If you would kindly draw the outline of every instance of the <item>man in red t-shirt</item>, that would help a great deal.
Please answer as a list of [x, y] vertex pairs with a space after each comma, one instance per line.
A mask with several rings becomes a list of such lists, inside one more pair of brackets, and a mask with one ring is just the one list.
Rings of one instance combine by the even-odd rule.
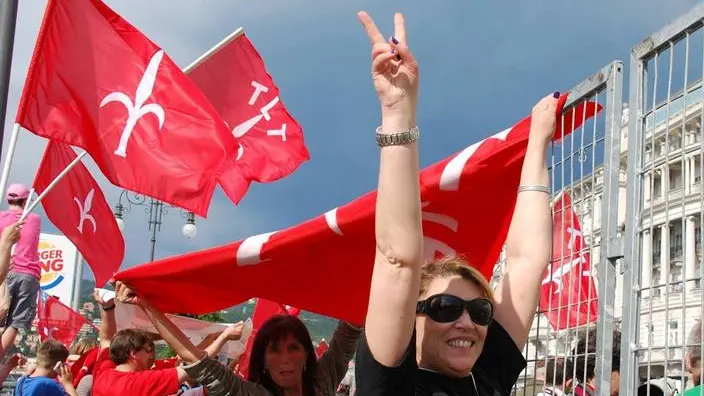
[[115, 334], [116, 325], [114, 311], [115, 306], [114, 301], [101, 303], [101, 316], [102, 322], [100, 331], [101, 345], [95, 367], [93, 389], [93, 396], [110, 396], [119, 395], [142, 396], [159, 396], [177, 394], [180, 385], [187, 377], [186, 372], [181, 368], [171, 368], [160, 370], [150, 370], [155, 360], [155, 346], [149, 334], [140, 330], [130, 329], [121, 330]]

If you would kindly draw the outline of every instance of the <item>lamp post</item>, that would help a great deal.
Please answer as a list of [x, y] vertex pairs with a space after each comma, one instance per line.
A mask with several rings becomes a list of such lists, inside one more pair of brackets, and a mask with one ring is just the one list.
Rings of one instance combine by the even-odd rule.
[[[124, 223], [123, 218], [126, 214], [130, 213], [133, 207], [144, 207], [145, 213], [149, 215], [148, 227], [151, 232], [150, 244], [150, 261], [154, 261], [155, 249], [157, 232], [159, 231], [162, 223], [162, 216], [168, 213], [168, 209], [177, 207], [167, 204], [155, 199], [139, 194], [127, 190], [123, 190], [120, 195], [114, 213], [119, 229], [124, 232]], [[195, 223], [195, 215], [180, 208], [181, 215], [186, 221], [182, 229], [182, 234], [188, 238], [194, 238], [197, 234], [197, 229]]]

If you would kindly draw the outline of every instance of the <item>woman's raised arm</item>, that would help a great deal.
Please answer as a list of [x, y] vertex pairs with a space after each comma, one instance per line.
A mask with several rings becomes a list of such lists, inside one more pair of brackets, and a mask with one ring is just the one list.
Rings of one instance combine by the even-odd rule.
[[377, 247], [372, 279], [368, 311], [365, 325], [366, 339], [371, 353], [378, 362], [386, 366], [395, 366], [400, 362], [411, 340], [416, 317], [415, 308], [418, 295], [422, 260], [422, 234], [419, 183], [419, 165], [417, 140], [419, 132], [416, 123], [416, 112], [419, 77], [418, 65], [409, 50], [404, 19], [400, 13], [394, 17], [395, 35], [387, 41], [367, 14], [360, 11], [359, 16], [372, 44], [372, 79], [380, 101], [382, 118], [381, 126], [377, 131], [377, 141], [380, 146], [380, 165], [375, 224], [376, 240]]

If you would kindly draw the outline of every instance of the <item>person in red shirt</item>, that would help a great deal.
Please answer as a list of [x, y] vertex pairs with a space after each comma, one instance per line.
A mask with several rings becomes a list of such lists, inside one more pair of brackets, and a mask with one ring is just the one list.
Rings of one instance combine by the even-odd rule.
[[132, 329], [125, 329], [117, 332], [110, 343], [109, 355], [102, 350], [98, 359], [98, 369], [94, 380], [93, 391], [93, 396], [112, 395], [159, 396], [174, 394], [178, 392], [181, 383], [186, 380], [187, 376], [184, 370], [178, 367], [155, 370], [150, 369], [154, 363], [155, 357], [155, 347], [150, 335], [140, 330]]
[[153, 341], [148, 333], [133, 329], [126, 329], [115, 332], [116, 324], [114, 311], [115, 305], [114, 301], [103, 302], [101, 298], [95, 297], [101, 308], [100, 349], [95, 366], [93, 389], [93, 396], [110, 396], [119, 395], [142, 396], [160, 396], [176, 394], [179, 390], [179, 385], [187, 379], [186, 371], [179, 367], [170, 368], [159, 370], [151, 370], [155, 360], [155, 347]]

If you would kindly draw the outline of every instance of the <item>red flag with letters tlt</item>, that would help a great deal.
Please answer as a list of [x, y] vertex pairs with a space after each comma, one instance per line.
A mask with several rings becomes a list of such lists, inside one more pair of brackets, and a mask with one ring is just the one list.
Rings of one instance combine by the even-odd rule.
[[288, 111], [280, 97], [279, 90], [266, 68], [264, 61], [246, 35], [241, 33], [189, 71], [188, 75], [208, 98], [231, 129], [232, 135], [239, 145], [237, 155], [229, 161], [218, 181], [229, 199], [237, 204], [246, 193], [251, 181], [266, 183], [275, 181], [287, 176], [296, 170], [300, 164], [309, 159], [309, 154], [304, 142], [302, 128]]
[[38, 292], [37, 311], [37, 329], [41, 342], [51, 339], [55, 339], [68, 348], [70, 347], [83, 326], [89, 323], [86, 318], [61, 302], [57, 297], [49, 295], [42, 291]]
[[[78, 163], [50, 190], [41, 202], [47, 217], [77, 248], [94, 273], [97, 287], [102, 287], [119, 269], [125, 253], [125, 243], [109, 204], [99, 186], [88, 170], [82, 163]], [[46, 148], [34, 182], [36, 193], [41, 194], [47, 187], [77, 156], [70, 146], [60, 143], [50, 141]]]
[[563, 192], [555, 198], [553, 208], [553, 244], [552, 261], [546, 272], [542, 282], [539, 308], [547, 317], [551, 326], [556, 331], [596, 322], [598, 316], [598, 298], [595, 284], [591, 269], [590, 249], [584, 241], [582, 230], [578, 216], [575, 212], [569, 194]]
[[49, 0], [29, 68], [16, 119], [18, 124], [35, 134], [49, 139], [85, 149], [110, 181], [121, 187], [183, 208], [205, 217], [217, 182], [227, 159], [236, 156], [237, 144], [220, 116], [200, 90], [165, 53], [138, 30], [99, 0]]

